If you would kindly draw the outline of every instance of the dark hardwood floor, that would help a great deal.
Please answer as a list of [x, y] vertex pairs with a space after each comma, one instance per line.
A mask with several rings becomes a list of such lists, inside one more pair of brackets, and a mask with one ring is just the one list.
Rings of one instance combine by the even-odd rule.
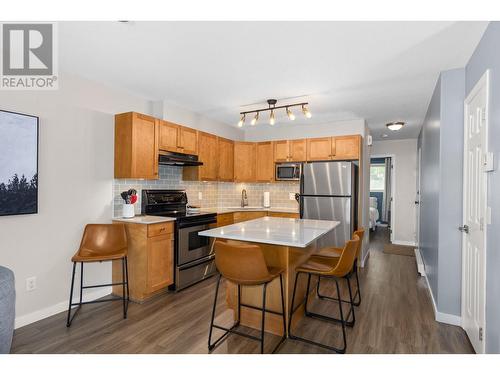
[[[65, 326], [66, 313], [62, 313], [15, 330], [12, 353], [207, 353], [207, 339], [215, 279], [214, 277], [179, 293], [164, 295], [142, 305], [130, 303], [128, 320], [122, 320], [121, 303], [83, 306], [70, 329]], [[347, 353], [473, 353], [472, 348], [463, 330], [459, 327], [438, 323], [434, 319], [432, 304], [424, 279], [418, 276], [414, 257], [386, 254], [382, 252], [384, 243], [388, 241], [387, 231], [380, 227], [376, 233], [371, 235], [370, 256], [360, 275], [363, 300], [360, 307], [356, 309], [356, 327], [347, 329]], [[303, 318], [295, 333], [331, 344], [338, 344], [340, 339], [340, 326], [308, 318]], [[259, 351], [258, 343], [248, 339], [233, 335], [217, 348], [213, 353], [255, 353]], [[278, 353], [331, 353], [323, 349], [287, 339]], [[231, 311], [224, 308], [224, 297], [221, 293], [217, 315], [218, 322], [229, 325], [232, 320]], [[336, 313], [338, 306], [312, 298], [311, 309], [320, 312], [332, 307]], [[272, 335], [266, 335], [268, 350], [276, 343], [278, 338]], [[322, 283], [322, 291], [333, 291], [328, 282]]]

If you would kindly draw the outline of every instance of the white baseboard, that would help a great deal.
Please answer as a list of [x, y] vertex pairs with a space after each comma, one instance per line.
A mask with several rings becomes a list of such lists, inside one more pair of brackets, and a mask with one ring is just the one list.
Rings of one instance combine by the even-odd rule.
[[410, 241], [406, 241], [394, 240], [393, 239], [392, 244], [396, 245], [411, 246], [416, 246], [415, 242]]
[[[16, 317], [15, 322], [15, 327], [16, 329], [35, 322], [46, 318], [64, 311], [67, 311], [68, 307], [68, 301], [64, 301], [54, 305], [35, 311], [31, 313]], [[84, 294], [84, 301], [90, 301], [95, 300], [111, 294], [113, 288], [107, 287], [97, 291], [93, 292]], [[74, 303], [79, 302], [75, 298]]]
[[414, 248], [416, 260], [417, 266], [417, 271], [421, 276], [425, 276], [425, 270], [423, 261], [419, 248]]
[[370, 251], [369, 248], [365, 255], [362, 259], [361, 261], [361, 265], [360, 265], [363, 269], [365, 266], [366, 261], [370, 254]]
[[431, 298], [433, 306], [435, 316], [435, 320], [442, 323], [458, 326], [461, 326], [461, 316], [454, 315], [438, 311], [437, 308], [434, 296], [428, 280], [427, 275], [423, 276], [425, 277], [426, 282]]

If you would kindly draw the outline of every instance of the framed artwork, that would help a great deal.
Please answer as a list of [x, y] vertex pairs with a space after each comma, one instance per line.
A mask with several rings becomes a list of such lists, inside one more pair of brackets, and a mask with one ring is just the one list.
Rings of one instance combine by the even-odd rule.
[[39, 118], [35, 116], [0, 110], [0, 216], [27, 214], [34, 214], [38, 212], [38, 144]]

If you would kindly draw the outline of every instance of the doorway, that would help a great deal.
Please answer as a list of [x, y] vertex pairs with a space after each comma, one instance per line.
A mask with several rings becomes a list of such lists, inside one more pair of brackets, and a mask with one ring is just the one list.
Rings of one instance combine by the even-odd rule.
[[488, 149], [488, 114], [489, 92], [489, 71], [486, 71], [466, 99], [464, 105], [464, 155], [463, 178], [463, 225], [459, 228], [462, 232], [462, 327], [466, 332], [476, 353], [485, 353], [485, 340], [486, 272], [486, 259], [487, 203], [487, 175], [484, 164]]
[[375, 231], [379, 228], [386, 228], [390, 234], [390, 241], [393, 242], [393, 231], [392, 225], [394, 222], [394, 191], [395, 187], [394, 164], [394, 155], [372, 155], [370, 162], [370, 230]]

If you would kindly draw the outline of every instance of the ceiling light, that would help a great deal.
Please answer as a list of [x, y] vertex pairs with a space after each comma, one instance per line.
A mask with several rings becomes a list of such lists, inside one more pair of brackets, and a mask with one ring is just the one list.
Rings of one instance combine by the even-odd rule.
[[391, 122], [386, 124], [387, 128], [388, 128], [392, 131], [396, 131], [401, 129], [405, 124], [404, 122]]
[[288, 117], [292, 122], [296, 117], [289, 107], [301, 107], [302, 111], [306, 118], [311, 118], [312, 116], [310, 112], [306, 106], [310, 103], [304, 102], [291, 104], [280, 106], [276, 106], [277, 100], [275, 99], [267, 99], [268, 108], [262, 108], [249, 111], [240, 112], [241, 117], [238, 123], [238, 127], [242, 127], [245, 122], [245, 118], [247, 114], [255, 114], [254, 118], [249, 122], [252, 126], [256, 125], [258, 121], [260, 112], [270, 111], [270, 115], [269, 124], [273, 126], [276, 122], [276, 110], [281, 109], [285, 109]]
[[259, 112], [257, 112], [255, 116], [251, 121], [251, 125], [253, 126], [256, 125], [257, 121], [258, 123], [259, 116]]
[[306, 118], [311, 118], [312, 116], [310, 112], [304, 103], [302, 106], [302, 111]]
[[242, 127], [245, 121], [245, 119], [246, 115], [244, 114], [243, 114], [238, 123], [238, 127]]

